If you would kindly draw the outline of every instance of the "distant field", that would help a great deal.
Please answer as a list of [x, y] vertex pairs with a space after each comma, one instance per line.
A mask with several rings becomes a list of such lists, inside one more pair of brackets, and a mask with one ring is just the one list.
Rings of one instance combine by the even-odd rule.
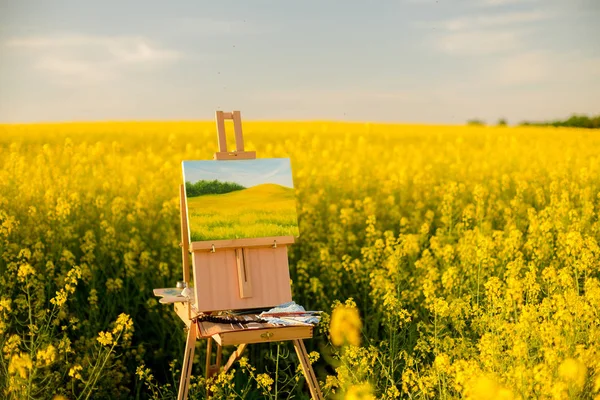
[[189, 198], [188, 203], [191, 241], [195, 241], [280, 236], [298, 235], [296, 207], [296, 202], [293, 189], [274, 184], [263, 184], [246, 189], [225, 194], [207, 195]]

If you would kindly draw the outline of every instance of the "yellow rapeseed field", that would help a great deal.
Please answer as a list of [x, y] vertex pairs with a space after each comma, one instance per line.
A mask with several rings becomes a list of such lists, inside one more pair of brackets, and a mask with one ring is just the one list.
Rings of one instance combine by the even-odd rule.
[[[294, 300], [309, 309], [326, 311], [313, 340], [306, 342], [324, 394], [329, 398], [366, 399], [410, 398], [415, 399], [600, 399], [600, 133], [593, 130], [534, 128], [393, 125], [377, 124], [244, 122], [245, 148], [257, 151], [257, 157], [291, 157], [301, 233], [289, 256]], [[175, 398], [185, 335], [171, 307], [158, 304], [151, 289], [172, 286], [181, 276], [178, 198], [182, 160], [210, 159], [217, 146], [214, 122], [152, 122], [26, 125], [0, 125], [0, 398], [70, 399]], [[308, 391], [287, 343], [253, 346], [233, 370], [207, 383], [202, 377], [204, 348], [198, 347], [190, 398], [204, 398], [206, 386], [221, 398], [308, 398]]]

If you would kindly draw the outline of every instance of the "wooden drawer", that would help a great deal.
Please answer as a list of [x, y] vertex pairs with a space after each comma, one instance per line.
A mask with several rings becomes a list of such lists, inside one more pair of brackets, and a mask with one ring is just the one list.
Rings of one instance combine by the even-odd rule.
[[283, 327], [277, 327], [261, 329], [251, 329], [234, 331], [212, 335], [213, 339], [222, 346], [243, 344], [262, 343], [280, 341], [285, 341], [297, 339], [305, 339], [312, 338], [313, 334], [313, 326], [285, 326]]

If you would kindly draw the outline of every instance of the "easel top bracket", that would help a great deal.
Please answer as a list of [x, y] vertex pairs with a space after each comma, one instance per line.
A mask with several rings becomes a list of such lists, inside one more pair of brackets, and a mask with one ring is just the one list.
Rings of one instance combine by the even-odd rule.
[[[240, 111], [227, 112], [221, 111], [216, 111], [216, 121], [219, 152], [214, 153], [213, 160], [243, 160], [256, 159], [256, 151], [245, 151], [241, 121], [241, 115]], [[227, 144], [225, 128], [225, 120], [232, 120], [234, 125], [235, 138], [236, 144], [236, 150], [231, 152], [227, 150]]]

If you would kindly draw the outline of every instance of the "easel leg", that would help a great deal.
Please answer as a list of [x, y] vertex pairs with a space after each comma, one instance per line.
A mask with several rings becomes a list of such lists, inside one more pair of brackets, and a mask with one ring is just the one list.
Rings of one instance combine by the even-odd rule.
[[212, 376], [211, 373], [211, 367], [212, 345], [212, 341], [214, 340], [210, 336], [207, 340], [206, 360], [205, 369], [205, 376], [207, 381], [206, 384], [206, 390], [207, 398], [209, 398], [213, 395], [210, 389], [210, 384], [208, 383], [208, 379]]
[[217, 342], [217, 347], [216, 360], [215, 364], [212, 364], [212, 344], [213, 338], [208, 338], [207, 344], [206, 367], [206, 380], [213, 376], [218, 374], [221, 366], [222, 351], [222, 347]]
[[222, 355], [222, 346], [218, 344], [217, 345], [216, 366], [214, 373], [218, 374], [220, 372]]
[[[222, 350], [222, 346], [217, 343], [216, 363], [212, 365], [212, 342], [213, 340], [210, 336], [207, 340], [206, 368], [206, 378], [207, 380], [219, 373], [221, 366]], [[209, 397], [212, 395], [207, 385], [207, 394]]]
[[307, 352], [303, 342], [300, 338], [293, 341], [296, 352], [301, 363], [302, 369], [306, 380], [309, 387], [310, 392], [313, 399], [321, 400], [324, 399], [322, 393], [320, 389], [319, 384], [309, 360]]
[[207, 340], [206, 361], [205, 370], [205, 374], [207, 381], [211, 376], [211, 366], [212, 346], [212, 341], [214, 340], [210, 336]]
[[197, 336], [197, 331], [196, 324], [193, 320], [189, 328], [187, 337], [186, 346], [182, 368], [179, 390], [177, 400], [186, 400], [188, 395], [189, 386], [194, 354], [196, 340]]
[[234, 352], [230, 357], [224, 367], [223, 372], [226, 373], [231, 367], [241, 356], [245, 349], [247, 345], [248, 344], [241, 344]]

